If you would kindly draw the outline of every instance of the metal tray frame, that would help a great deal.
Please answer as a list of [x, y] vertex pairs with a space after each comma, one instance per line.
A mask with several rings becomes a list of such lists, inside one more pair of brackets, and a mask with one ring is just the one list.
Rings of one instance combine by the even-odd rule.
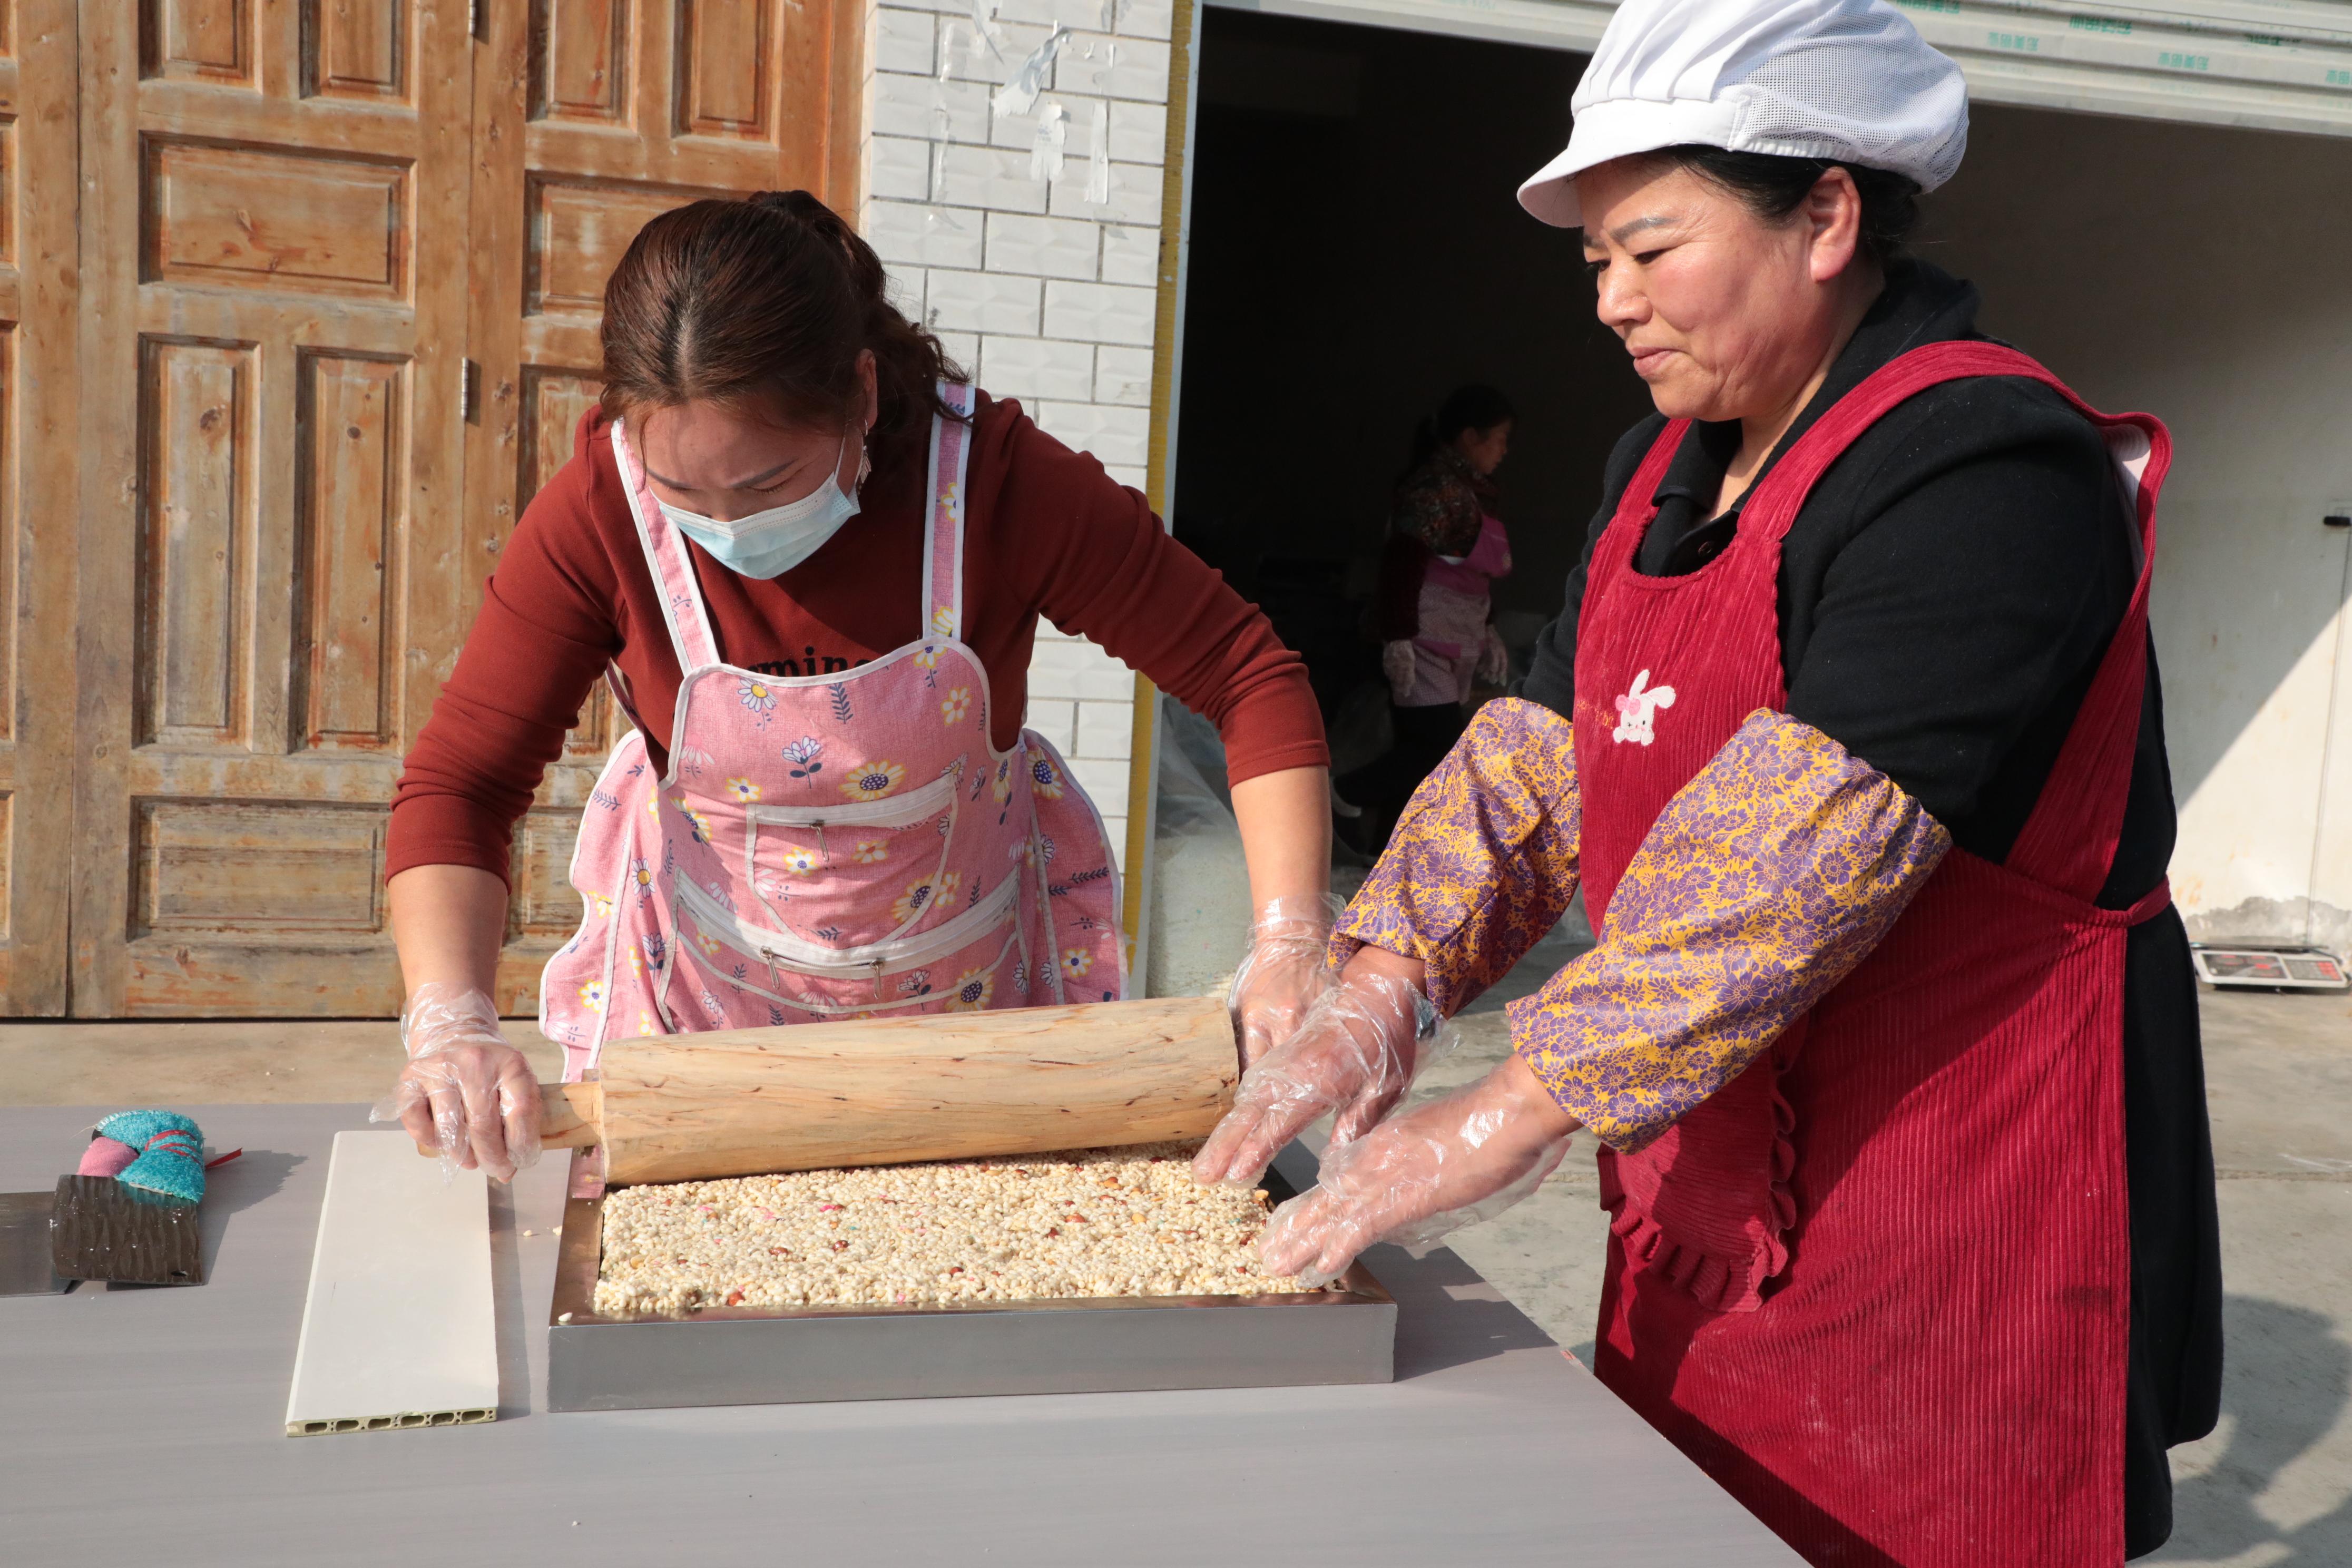
[[[591, 1151], [574, 1151], [572, 1184], [566, 1205], [549, 1321], [548, 1408], [553, 1412], [925, 1397], [1381, 1383], [1392, 1381], [1396, 1303], [1359, 1261], [1328, 1291], [1306, 1294], [1056, 1300], [1015, 1303], [787, 1309], [709, 1308], [687, 1318], [598, 1316], [592, 1307], [601, 1253], [602, 1194], [586, 1163]], [[1268, 1190], [1285, 1194], [1279, 1176], [1269, 1171]]]

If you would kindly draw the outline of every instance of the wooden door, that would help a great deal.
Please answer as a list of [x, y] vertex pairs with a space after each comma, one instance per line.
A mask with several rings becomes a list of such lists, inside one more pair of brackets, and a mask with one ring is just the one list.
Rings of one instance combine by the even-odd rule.
[[[845, 206], [856, 170], [859, 59], [854, 6], [792, 0], [0, 0], [0, 595], [17, 636], [0, 651], [0, 937], [9, 1012], [87, 1016], [390, 1016], [402, 994], [381, 891], [388, 798], [522, 503], [570, 453], [572, 424], [595, 396], [596, 308], [605, 273], [646, 218], [696, 195], [803, 184]], [[499, 997], [509, 1011], [532, 1011], [539, 966], [579, 918], [565, 876], [574, 816], [614, 730], [600, 698], [516, 835], [512, 934]]]
[[[518, 0], [490, 8], [483, 44], [491, 64], [476, 74], [477, 164], [472, 197], [474, 269], [468, 340], [481, 365], [485, 416], [467, 431], [467, 584], [477, 595], [523, 504], [572, 453], [574, 426], [598, 395], [599, 331], [604, 283], [637, 231], [652, 216], [697, 199], [768, 189], [809, 188], [845, 213], [855, 209], [860, 104], [859, 6], [811, 0]], [[502, 1011], [534, 1013], [541, 966], [577, 926], [582, 910], [566, 878], [577, 821], [602, 758], [626, 725], [599, 689], [516, 835], [508, 943], [499, 972]]]
[[458, 637], [472, 48], [465, 0], [96, 0], [80, 7], [80, 497], [71, 1011], [79, 1016], [388, 1015], [401, 996], [381, 892], [386, 801]]
[[73, 595], [78, 476], [73, 442], [77, 419], [74, 193], [78, 153], [74, 113], [77, 22], [74, 0], [0, 0], [0, 1013], [53, 1016], [66, 1011], [74, 742]]

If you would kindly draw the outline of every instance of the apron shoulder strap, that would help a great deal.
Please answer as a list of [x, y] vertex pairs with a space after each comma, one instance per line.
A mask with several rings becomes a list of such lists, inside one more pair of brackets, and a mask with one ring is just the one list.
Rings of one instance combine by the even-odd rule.
[[[2120, 842], [2143, 712], [2148, 647], [2147, 605], [2155, 556], [2157, 500], [2172, 458], [2169, 434], [2155, 416], [2139, 413], [2111, 416], [2095, 412], [2053, 378], [2051, 384], [2099, 427], [2113, 458], [2135, 524], [2138, 569], [2133, 591], [2042, 793], [2007, 858], [2008, 868], [2092, 903], [2104, 889]], [[2165, 900], [2157, 900], [2144, 913], [2156, 913]]]
[[1603, 549], [1629, 559], [1637, 552], [1650, 522], [1658, 510], [1654, 500], [1693, 422], [1685, 417], [1668, 420], [1628, 482], [1603, 537]]
[[929, 508], [923, 560], [924, 601], [922, 606], [922, 636], [960, 638], [962, 633], [966, 489], [973, 429], [971, 422], [977, 398], [971, 384], [941, 382], [939, 395], [961, 418], [952, 419], [934, 414], [927, 468]]
[[1692, 423], [1686, 419], [1671, 419], [1664, 426], [1628, 482], [1596, 548], [1587, 576], [1585, 597], [1579, 617], [1579, 655], [1574, 667], [1578, 701], [1606, 700], [1596, 689], [1589, 691], [1587, 673], [1594, 662], [1584, 656], [1584, 639], [1594, 621], [1593, 607], [1604, 601], [1612, 584], [1631, 563], [1655, 513], [1654, 498]]
[[2041, 381], [2072, 398], [2072, 395], [2044, 366], [2016, 349], [1981, 340], [1933, 342], [1902, 354], [1865, 378], [1824, 412], [1780, 458], [1756, 488], [1742, 511], [1740, 532], [1780, 542], [1824, 471], [1864, 432], [1895, 407], [1923, 391], [1949, 381], [1979, 376], [2021, 376]]
[[624, 492], [631, 510], [643, 553], [652, 577], [682, 673], [721, 663], [707, 608], [683, 534], [670, 523], [651, 490], [620, 420], [610, 425], [610, 437]]
[[2153, 566], [2157, 500], [2172, 458], [2169, 435], [2160, 421], [2147, 414], [2105, 415], [2087, 405], [2047, 368], [2018, 350], [1988, 341], [1956, 341], [1924, 345], [1884, 365], [1833, 405], [1788, 451], [1757, 489], [1741, 524], [1777, 544], [1825, 469], [1862, 432], [1894, 407], [1927, 387], [1968, 376], [2017, 376], [2037, 381], [2055, 391], [2098, 429], [2115, 458], [2118, 479], [2135, 517], [2138, 574], [2134, 591], [2049, 777], [2006, 862], [2009, 868], [2085, 902], [2093, 901], [2104, 885], [2118, 843], [2136, 748], [2146, 668], [2147, 605]]

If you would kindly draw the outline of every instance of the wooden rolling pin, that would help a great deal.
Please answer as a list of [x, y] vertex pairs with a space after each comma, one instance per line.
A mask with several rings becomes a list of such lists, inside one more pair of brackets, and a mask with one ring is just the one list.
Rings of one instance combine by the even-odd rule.
[[617, 1184], [723, 1177], [828, 1167], [1015, 1154], [1205, 1136], [1231, 1104], [1239, 1068], [1230, 1016], [1222, 999], [1174, 998], [818, 1024], [612, 1040], [603, 1049], [598, 1081], [543, 1086], [542, 1143], [553, 1147], [603, 1145], [606, 1180]]

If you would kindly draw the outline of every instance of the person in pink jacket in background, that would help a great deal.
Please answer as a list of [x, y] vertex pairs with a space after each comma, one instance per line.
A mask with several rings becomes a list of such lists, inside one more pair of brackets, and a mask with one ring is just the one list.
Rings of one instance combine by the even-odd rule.
[[1508, 676], [1508, 658], [1491, 621], [1490, 583], [1511, 573], [1510, 551], [1492, 474], [1507, 455], [1514, 415], [1507, 398], [1490, 385], [1460, 386], [1416, 429], [1412, 458], [1396, 489], [1372, 615], [1391, 691], [1393, 744], [1381, 757], [1335, 782], [1336, 807], [1365, 850], [1376, 851], [1411, 794], [1454, 746], [1468, 723], [1468, 700], [1476, 679], [1499, 686]]

